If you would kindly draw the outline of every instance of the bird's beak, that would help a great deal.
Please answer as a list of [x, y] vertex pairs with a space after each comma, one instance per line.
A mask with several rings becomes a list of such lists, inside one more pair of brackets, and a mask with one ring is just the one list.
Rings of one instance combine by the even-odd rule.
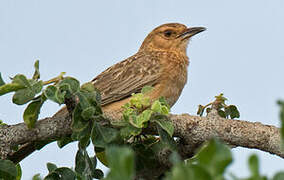
[[204, 27], [191, 27], [193, 28], [189, 28], [185, 30], [186, 31], [182, 33], [179, 37], [182, 37], [183, 39], [187, 39], [197, 34], [206, 30], [206, 28]]

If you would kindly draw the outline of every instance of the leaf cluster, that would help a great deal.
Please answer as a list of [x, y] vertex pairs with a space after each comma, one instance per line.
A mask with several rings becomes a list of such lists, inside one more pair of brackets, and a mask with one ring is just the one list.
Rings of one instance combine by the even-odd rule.
[[[204, 144], [199, 150], [194, 157], [185, 161], [182, 161], [177, 153], [173, 152], [170, 158], [173, 165], [171, 169], [165, 174], [164, 180], [223, 180], [227, 179], [234, 180], [280, 180], [284, 179], [284, 171], [276, 173], [272, 178], [268, 178], [268, 177], [260, 174], [259, 167], [259, 163], [257, 155], [253, 154], [249, 157], [248, 162], [250, 173], [249, 177], [245, 178], [239, 178], [232, 174], [228, 177], [226, 177], [228, 173], [226, 170], [233, 161], [232, 154], [230, 148], [225, 145], [217, 139], [212, 139]], [[113, 147], [113, 149], [107, 153], [107, 157], [111, 159], [110, 164], [110, 173], [108, 174], [107, 179], [119, 179], [120, 175], [124, 173], [123, 179], [130, 180], [132, 179], [136, 172], [133, 166], [133, 159], [136, 159], [135, 154], [130, 148], [122, 147]]]
[[56, 83], [63, 79], [63, 73], [57, 77], [52, 79], [52, 81], [45, 82], [39, 79], [40, 78], [39, 65], [39, 61], [37, 60], [34, 65], [35, 71], [31, 79], [22, 74], [18, 74], [11, 78], [12, 81], [9, 83], [5, 83], [0, 74], [0, 96], [11, 92], [15, 92], [12, 99], [12, 102], [18, 105], [23, 105], [29, 103], [24, 111], [23, 116], [24, 121], [29, 128], [33, 128], [38, 118], [41, 108], [43, 104], [47, 99], [56, 100], [59, 105], [63, 103], [65, 92], [61, 88], [62, 83], [56, 84], [58, 85], [53, 85], [53, 88], [58, 89], [51, 99], [48, 93], [51, 87], [47, 87], [44, 91], [43, 89], [44, 85], [51, 83]]
[[198, 108], [197, 115], [203, 116], [204, 112], [208, 113], [207, 114], [211, 112], [212, 109], [216, 109], [219, 115], [220, 116], [224, 118], [230, 118], [232, 119], [241, 117], [239, 111], [235, 105], [228, 105], [224, 102], [227, 101], [227, 98], [224, 97], [222, 93], [220, 95], [216, 96], [214, 101], [203, 106], [204, 105], [199, 105]]
[[129, 103], [126, 103], [123, 107], [124, 111], [123, 112], [123, 117], [122, 121], [118, 125], [122, 127], [121, 132], [122, 137], [126, 138], [126, 139], [132, 136], [137, 136], [141, 134], [143, 128], [145, 128], [151, 123], [155, 123], [163, 129], [172, 137], [174, 129], [173, 124], [166, 120], [168, 115], [170, 111], [170, 108], [165, 99], [162, 97], [152, 103], [147, 95], [152, 92], [152, 87], [148, 86], [145, 86], [140, 93], [133, 93]]
[[[97, 164], [97, 160], [95, 156], [90, 158], [86, 150], [87, 149], [82, 149], [79, 145], [79, 149], [76, 154], [75, 161], [75, 169], [73, 169], [66, 167], [60, 167], [58, 168], [55, 164], [49, 163], [47, 163], [47, 168], [49, 172], [49, 174], [43, 179], [48, 180], [59, 180], [63, 179], [70, 180], [76, 180], [74, 179], [81, 180], [91, 180], [94, 178], [99, 179], [103, 178], [104, 174], [101, 170], [96, 168]], [[37, 177], [38, 179], [38, 175], [35, 175], [34, 178]]]

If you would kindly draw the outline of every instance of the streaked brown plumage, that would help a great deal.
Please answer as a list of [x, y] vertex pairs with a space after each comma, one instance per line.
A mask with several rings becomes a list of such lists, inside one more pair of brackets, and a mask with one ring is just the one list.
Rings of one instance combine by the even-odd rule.
[[[201, 27], [188, 28], [184, 25], [177, 23], [168, 23], [160, 26], [154, 29], [144, 40], [138, 52], [134, 55], [108, 68], [92, 80], [95, 87], [100, 90], [102, 97], [102, 105], [103, 111], [113, 114], [116, 118], [120, 116], [121, 106], [128, 102], [132, 93], [140, 92], [143, 87], [147, 85], [155, 87], [149, 96], [152, 101], [162, 96], [165, 97], [170, 106], [173, 106], [178, 99], [187, 80], [187, 67], [189, 63], [186, 53], [187, 46], [190, 38], [194, 35], [205, 30], [205, 28]], [[63, 109], [55, 115], [61, 114], [63, 110], [65, 112], [67, 111]]]

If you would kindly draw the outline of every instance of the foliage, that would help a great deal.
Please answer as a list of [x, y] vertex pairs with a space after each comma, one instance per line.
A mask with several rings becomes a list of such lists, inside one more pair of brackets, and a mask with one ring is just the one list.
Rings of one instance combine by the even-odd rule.
[[134, 153], [132, 149], [125, 147], [111, 147], [107, 149], [107, 157], [109, 162], [110, 172], [105, 179], [106, 180], [122, 180], [120, 179], [127, 180], [133, 180], [135, 175], [134, 164]]
[[171, 172], [167, 173], [166, 180], [181, 180], [190, 179], [188, 180], [201, 179], [208, 180], [212, 179], [216, 180], [220, 180], [224, 179], [224, 174], [225, 170], [232, 161], [232, 156], [229, 148], [218, 141], [214, 139], [207, 143], [202, 146], [197, 154], [192, 158], [186, 161], [188, 163], [180, 162], [176, 163], [172, 168]]
[[22, 175], [20, 165], [14, 165], [12, 161], [8, 160], [4, 160], [0, 159], [0, 180], [2, 179], [7, 180], [20, 180], [21, 178], [21, 173]]
[[[19, 74], [12, 78], [11, 83], [5, 83], [0, 75], [0, 96], [14, 91], [13, 103], [20, 105], [28, 104], [23, 114], [24, 121], [29, 128], [33, 128], [38, 118], [42, 106], [48, 99], [58, 104], [64, 104], [71, 105], [73, 109], [72, 118], [72, 134], [68, 136], [58, 139], [57, 143], [60, 148], [71, 142], [78, 141], [78, 150], [75, 157], [75, 168], [61, 167], [57, 167], [55, 164], [47, 163], [47, 168], [49, 173], [43, 178], [47, 180], [68, 179], [89, 180], [93, 179], [120, 180], [120, 179], [131, 180], [135, 177], [136, 172], [147, 169], [154, 169], [158, 167], [157, 154], [167, 151], [171, 153], [170, 157], [172, 165], [171, 169], [166, 173], [163, 179], [168, 180], [198, 179], [211, 180], [222, 180], [226, 179], [241, 180], [265, 180], [269, 178], [260, 174], [258, 157], [255, 155], [250, 156], [248, 163], [251, 174], [248, 178], [239, 178], [231, 173], [231, 177], [225, 177], [229, 173], [225, 170], [232, 163], [233, 159], [230, 149], [217, 139], [213, 139], [203, 144], [195, 155], [191, 158], [184, 161], [180, 158], [177, 152], [176, 141], [173, 137], [174, 133], [174, 128], [168, 117], [170, 109], [163, 97], [152, 102], [148, 96], [152, 92], [152, 87], [144, 87], [140, 93], [132, 94], [130, 102], [124, 105], [123, 118], [119, 123], [108, 124], [104, 118], [101, 107], [101, 99], [100, 94], [95, 88], [92, 83], [87, 83], [80, 85], [79, 81], [72, 77], [63, 77], [64, 73], [48, 81], [44, 81], [40, 80], [39, 63], [37, 60], [35, 64], [35, 71], [32, 78], [27, 78], [25, 75]], [[215, 107], [221, 117], [228, 118], [239, 118], [239, 112], [235, 105], [226, 105], [224, 101], [228, 100], [221, 94], [215, 97], [215, 101], [204, 106], [199, 105], [198, 115], [202, 116], [205, 110], [208, 114]], [[8, 160], [0, 160], [0, 179], [11, 180], [17, 180], [21, 178], [21, 171], [20, 164], [16, 165], [12, 162]], [[97, 168], [97, 160], [99, 160], [111, 169], [105, 177], [103, 172]], [[143, 130], [149, 126], [156, 129], [160, 136], [146, 135]], [[284, 102], [278, 101], [281, 108], [280, 117], [282, 121], [282, 127], [281, 132], [283, 139], [284, 134], [283, 130], [284, 118]], [[90, 157], [86, 149], [91, 143], [94, 147], [96, 155]], [[275, 180], [284, 179], [284, 172], [280, 172], [270, 179]], [[38, 146], [41, 148], [50, 141], [38, 142]], [[33, 180], [38, 180], [42, 179], [38, 173], [33, 178]]]
[[[85, 148], [89, 145], [91, 135], [94, 130], [92, 129], [105, 128], [94, 122], [101, 119], [102, 113], [100, 105], [100, 94], [91, 83], [87, 83], [80, 86], [79, 81], [71, 77], [63, 77], [64, 73], [62, 73], [58, 76], [48, 81], [43, 81], [39, 80], [40, 76], [39, 71], [39, 63], [37, 60], [34, 66], [35, 66], [35, 71], [33, 76], [30, 80], [25, 75], [19, 74], [12, 78], [12, 83], [5, 84], [0, 76], [0, 95], [6, 94], [11, 92], [15, 92], [13, 98], [13, 103], [20, 105], [29, 103], [24, 111], [23, 118], [28, 128], [33, 128], [38, 118], [40, 111], [40, 109], [46, 100], [50, 100], [60, 104], [62, 104], [71, 99], [79, 99], [79, 101], [75, 106], [72, 122], [73, 135], [69, 137], [64, 137], [58, 141], [58, 146], [61, 147], [73, 141], [79, 141], [79, 149], [76, 156], [76, 164], [75, 171], [66, 167], [57, 168], [56, 165], [49, 163], [47, 165], [49, 173], [44, 179], [58, 179], [59, 177], [65, 179], [74, 179], [75, 177], [79, 179], [85, 179], [102, 178], [104, 173], [100, 170], [95, 168], [97, 163], [96, 157], [89, 157]], [[4, 179], [15, 179], [21, 176], [20, 169], [14, 165], [10, 160], [0, 160], [1, 169], [0, 172]], [[112, 131], [103, 131], [108, 133], [106, 138], [110, 143], [109, 136], [115, 129]], [[50, 142], [50, 141], [36, 143], [41, 147]], [[39, 179], [39, 176], [35, 176], [34, 179]], [[49, 85], [45, 88], [43, 87]]]
[[100, 169], [96, 169], [97, 164], [97, 160], [96, 157], [89, 157], [88, 153], [87, 153], [86, 149], [82, 149], [79, 145], [79, 149], [77, 152], [75, 160], [75, 168], [74, 170], [66, 167], [62, 167], [58, 168], [55, 164], [49, 163], [47, 163], [47, 168], [49, 172], [49, 174], [43, 179], [47, 180], [62, 179], [70, 180], [74, 179], [83, 180], [92, 180], [93, 178], [100, 179], [103, 177], [103, 173]]
[[133, 93], [129, 103], [126, 103], [123, 107], [124, 111], [123, 112], [123, 118], [119, 125], [123, 127], [121, 132], [123, 137], [127, 138], [131, 136], [137, 136], [142, 132], [142, 128], [146, 128], [150, 122], [155, 123], [161, 127], [164, 130], [172, 137], [174, 128], [171, 122], [167, 121], [167, 115], [169, 114], [170, 108], [163, 97], [155, 101], [151, 105], [150, 98], [146, 95], [152, 91], [152, 87], [147, 86], [142, 89], [141, 93], [134, 94]]
[[222, 93], [220, 95], [216, 96], [215, 95], [215, 99], [213, 102], [209, 103], [206, 105], [205, 106], [199, 105], [198, 108], [197, 114], [201, 116], [205, 113], [203, 112], [206, 111], [206, 113], [210, 113], [213, 108], [216, 109], [219, 115], [224, 118], [232, 118], [230, 119], [239, 118], [240, 116], [240, 114], [236, 106], [234, 105], [228, 105], [224, 102], [228, 99], [224, 97]]

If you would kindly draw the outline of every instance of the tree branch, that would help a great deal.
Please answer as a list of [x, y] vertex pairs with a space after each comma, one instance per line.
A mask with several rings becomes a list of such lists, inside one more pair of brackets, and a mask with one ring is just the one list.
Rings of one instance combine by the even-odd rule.
[[[264, 125], [258, 122], [251, 122], [239, 120], [226, 119], [214, 114], [214, 115], [205, 117], [193, 116], [186, 114], [180, 115], [171, 115], [170, 119], [174, 123], [175, 129], [175, 136], [182, 137], [188, 146], [193, 147], [197, 147], [205, 141], [214, 137], [217, 137], [224, 142], [230, 145], [258, 149], [284, 158], [284, 152], [281, 151], [281, 144], [280, 133], [279, 128], [269, 125]], [[187, 152], [191, 152], [189, 148]]]
[[[238, 120], [226, 119], [220, 117], [215, 113], [211, 113], [206, 117], [193, 116], [186, 114], [177, 115], [171, 114], [168, 119], [173, 123], [175, 131], [174, 136], [181, 138], [179, 151], [184, 158], [191, 157], [195, 150], [205, 141], [214, 137], [217, 137], [221, 140], [230, 145], [258, 149], [284, 158], [284, 154], [281, 150], [280, 133], [279, 129], [276, 126], [264, 125], [258, 122], [251, 122]], [[55, 116], [50, 118], [46, 118], [38, 121], [34, 129], [29, 130], [23, 122], [15, 125], [6, 125], [0, 126], [0, 158], [5, 159], [9, 158], [9, 159], [13, 158], [13, 153], [12, 146], [21, 145], [35, 141], [48, 141], [62, 137], [71, 134], [71, 127], [70, 129], [71, 122], [70, 117], [67, 112], [64, 116]], [[105, 115], [111, 121], [116, 121], [114, 113], [106, 112]], [[146, 130], [146, 132], [157, 134], [156, 129], [150, 126]]]

